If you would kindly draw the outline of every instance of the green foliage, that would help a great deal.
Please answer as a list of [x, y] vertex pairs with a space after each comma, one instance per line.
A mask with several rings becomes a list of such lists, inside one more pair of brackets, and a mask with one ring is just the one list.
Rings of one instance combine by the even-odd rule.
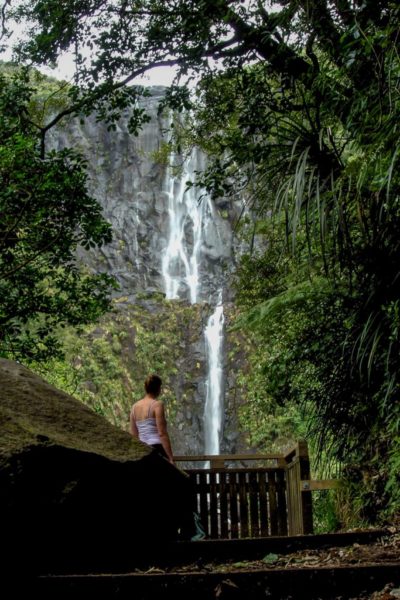
[[155, 304], [158, 313], [157, 324], [154, 319], [154, 310], [141, 303], [129, 306], [116, 302], [113, 311], [100, 319], [97, 324], [84, 327], [78, 333], [72, 328], [63, 329], [62, 335], [65, 360], [50, 360], [44, 363], [30, 365], [38, 372], [53, 384], [80, 399], [94, 410], [107, 418], [112, 423], [124, 429], [128, 427], [129, 414], [133, 402], [144, 396], [144, 380], [148, 374], [156, 372], [163, 380], [163, 392], [162, 399], [165, 404], [168, 420], [172, 423], [177, 408], [175, 386], [183, 374], [179, 372], [178, 366], [183, 360], [182, 352], [191, 335], [191, 325], [197, 323], [199, 318], [199, 307], [168, 302], [153, 297], [146, 301]]
[[[345, 287], [335, 287], [327, 280], [315, 278], [300, 285], [290, 285], [290, 277], [286, 276], [287, 290], [269, 298], [243, 313], [237, 322], [242, 328], [251, 329], [255, 355], [246, 383], [247, 387], [254, 385], [251, 403], [245, 407], [245, 424], [252, 435], [261, 440], [276, 425], [272, 417], [268, 423], [267, 415], [283, 416], [289, 419], [295, 406], [301, 427], [307, 427], [307, 433], [298, 428], [297, 435], [307, 435], [312, 449], [313, 462], [318, 470], [339, 459], [345, 472], [351, 466], [351, 479], [358, 481], [351, 488], [359, 508], [342, 517], [354, 526], [356, 514], [359, 521], [373, 521], [379, 515], [387, 517], [398, 509], [398, 458], [399, 454], [398, 433], [399, 424], [397, 403], [390, 402], [387, 396], [380, 393], [380, 382], [378, 378], [370, 379], [354, 363], [355, 336], [358, 329], [356, 319], [360, 300], [355, 294], [348, 296]], [[247, 282], [250, 262], [247, 258], [244, 268]], [[257, 269], [262, 257], [258, 256], [253, 261]], [[268, 251], [263, 258], [268, 267]], [[239, 277], [239, 286], [244, 280]]]
[[[363, 487], [353, 491], [363, 503], [367, 517], [374, 520], [378, 508], [392, 513], [399, 509], [395, 469], [398, 462], [400, 363], [398, 303], [400, 294], [399, 197], [400, 193], [399, 156], [400, 63], [398, 49], [400, 9], [396, 1], [355, 2], [295, 1], [274, 5], [256, 0], [220, 0], [213, 2], [141, 0], [128, 6], [124, 0], [88, 6], [86, 0], [60, 4], [51, 0], [22, 0], [14, 11], [18, 19], [27, 20], [30, 31], [26, 42], [20, 46], [20, 58], [43, 63], [54, 61], [64, 49], [75, 49], [77, 86], [69, 93], [76, 110], [88, 111], [109, 94], [111, 101], [102, 116], [115, 120], [119, 109], [134, 103], [138, 93], [119, 91], [126, 82], [154, 66], [176, 64], [179, 76], [197, 77], [195, 110], [188, 133], [178, 135], [202, 146], [212, 158], [202, 183], [213, 196], [244, 194], [255, 221], [274, 220], [278, 241], [266, 242], [267, 252], [244, 258], [237, 295], [248, 318], [241, 317], [243, 328], [252, 328], [260, 353], [261, 373], [258, 387], [266, 387], [265, 410], [284, 403], [308, 405], [312, 435], [320, 449], [323, 445], [331, 460], [340, 460], [348, 467], [367, 465], [371, 473], [360, 477]], [[190, 106], [188, 95], [174, 88], [168, 98], [174, 109]], [[383, 489], [383, 505], [375, 502]], [[134, 113], [137, 126], [144, 115]]]
[[42, 159], [37, 137], [26, 116], [33, 93], [28, 72], [22, 71], [0, 76], [0, 355], [20, 359], [45, 358], [57, 351], [59, 345], [53, 329], [63, 324], [77, 325], [95, 320], [109, 305], [108, 295], [114, 280], [110, 276], [89, 274], [78, 263], [75, 254], [78, 244], [86, 248], [98, 246], [111, 240], [110, 225], [102, 218], [100, 205], [87, 194], [85, 163], [77, 153], [69, 149], [58, 152], [51, 151]]
[[[380, 513], [392, 514], [400, 509], [396, 490], [399, 424], [397, 407], [400, 382], [398, 310], [399, 284], [399, 180], [396, 168], [398, 163], [399, 59], [395, 46], [399, 28], [399, 9], [387, 2], [384, 9], [351, 30], [342, 29], [337, 50], [327, 47], [321, 35], [323, 30], [332, 39], [338, 34], [332, 21], [328, 31], [313, 13], [301, 15], [313, 32], [305, 48], [315, 68], [312, 85], [306, 87], [300, 77], [290, 85], [272, 73], [267, 60], [240, 72], [236, 69], [208, 77], [199, 85], [198, 143], [206, 133], [205, 148], [216, 156], [203, 181], [214, 194], [234, 193], [245, 184], [256, 221], [254, 232], [270, 218], [274, 226], [274, 235], [265, 235], [264, 251], [256, 252], [260, 240], [242, 261], [237, 282], [238, 298], [244, 312], [237, 323], [254, 331], [265, 392], [271, 399], [267, 405], [299, 403], [308, 414], [308, 437], [321, 457], [360, 469], [362, 483], [353, 489], [361, 507], [358, 518], [373, 521]], [[223, 126], [217, 126], [220, 108], [223, 112]]]
[[226, 306], [225, 311], [227, 324], [226, 343], [228, 349], [225, 368], [230, 378], [234, 377], [233, 389], [229, 390], [230, 402], [235, 408], [239, 428], [245, 438], [247, 447], [255, 449], [259, 452], [282, 452], [292, 447], [299, 438], [303, 438], [306, 432], [305, 415], [299, 403], [295, 401], [282, 403], [271, 393], [271, 389], [266, 383], [267, 356], [271, 359], [272, 348], [265, 347], [265, 338], [257, 332], [253, 332], [236, 326], [238, 315], [237, 308]]
[[338, 501], [340, 497], [336, 490], [321, 490], [313, 492], [313, 516], [314, 534], [332, 532], [338, 531], [341, 528], [342, 524], [338, 516], [344, 516], [343, 511]]

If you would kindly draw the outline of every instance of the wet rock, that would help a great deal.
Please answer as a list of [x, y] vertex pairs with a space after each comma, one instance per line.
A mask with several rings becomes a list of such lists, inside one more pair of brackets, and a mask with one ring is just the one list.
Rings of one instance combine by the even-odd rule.
[[[115, 131], [108, 131], [105, 123], [97, 122], [96, 115], [89, 116], [82, 122], [77, 119], [71, 119], [49, 133], [49, 145], [57, 149], [71, 146], [82, 152], [88, 162], [89, 192], [102, 204], [104, 217], [113, 225], [114, 240], [101, 250], [102, 261], [99, 261], [99, 252], [79, 250], [80, 255], [86, 264], [94, 270], [107, 271], [115, 275], [120, 285], [119, 294], [133, 296], [149, 287], [163, 292], [165, 284], [162, 273], [162, 260], [170, 233], [169, 202], [171, 193], [182, 195], [182, 220], [183, 242], [188, 252], [189, 259], [194, 250], [196, 219], [187, 208], [189, 192], [185, 192], [185, 179], [192, 179], [195, 175], [181, 171], [182, 181], [177, 173], [171, 174], [162, 160], [156, 158], [161, 146], [167, 140], [168, 117], [158, 114], [158, 105], [164, 94], [164, 87], [152, 87], [150, 96], [141, 101], [152, 120], [144, 125], [136, 138], [128, 133], [129, 110], [123, 113]], [[226, 274], [223, 267], [232, 267], [238, 241], [233, 237], [232, 226], [242, 209], [241, 199], [231, 203], [223, 199], [218, 200], [219, 208], [223, 208], [224, 218], [211, 201], [202, 196], [203, 191], [197, 188], [194, 205], [198, 207], [197, 215], [202, 215], [201, 249], [198, 256], [200, 281], [199, 300], [214, 298], [220, 288], [225, 285]], [[195, 152], [193, 169], [200, 170], [205, 167], [205, 157]], [[189, 287], [182, 282], [178, 292], [180, 298], [190, 299]], [[183, 262], [170, 268], [170, 274], [184, 272]]]

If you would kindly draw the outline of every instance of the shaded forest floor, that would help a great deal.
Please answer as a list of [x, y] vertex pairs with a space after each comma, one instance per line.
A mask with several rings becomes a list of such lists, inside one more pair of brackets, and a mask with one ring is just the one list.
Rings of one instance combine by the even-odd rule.
[[[171, 573], [178, 574], [201, 573], [226, 573], [227, 577], [226, 581], [229, 586], [229, 573], [246, 573], [270, 570], [299, 569], [309, 569], [365, 566], [399, 564], [399, 577], [400, 575], [400, 528], [390, 528], [387, 534], [375, 541], [365, 544], [356, 543], [343, 547], [332, 547], [320, 549], [306, 549], [287, 554], [268, 553], [262, 559], [254, 560], [225, 560], [221, 562], [217, 560], [209, 561], [197, 560], [188, 564], [163, 568], [153, 567], [146, 569], [134, 569], [136, 574], [163, 574]], [[352, 598], [356, 600], [400, 600], [400, 589], [399, 584], [388, 581], [384, 588], [371, 594], [360, 595]]]

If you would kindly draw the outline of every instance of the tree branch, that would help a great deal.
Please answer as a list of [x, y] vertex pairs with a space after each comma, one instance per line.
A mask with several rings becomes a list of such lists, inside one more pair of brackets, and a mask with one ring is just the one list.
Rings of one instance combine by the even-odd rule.
[[283, 43], [273, 40], [271, 36], [272, 32], [269, 28], [255, 28], [247, 23], [231, 9], [227, 7], [227, 12], [226, 19], [244, 45], [255, 52], [270, 64], [271, 68], [276, 72], [283, 75], [288, 75], [296, 79], [307, 79], [311, 78], [313, 74], [313, 70], [310, 64], [293, 51], [290, 47]]
[[7, 278], [14, 274], [29, 264], [36, 260], [39, 256], [45, 252], [56, 242], [61, 239], [63, 232], [62, 228], [57, 235], [53, 238], [42, 248], [40, 250], [12, 269], [6, 272], [0, 273], [1, 278]]
[[304, 11], [306, 18], [314, 31], [321, 46], [336, 63], [340, 66], [342, 56], [340, 52], [340, 34], [335, 25], [327, 5], [326, 0], [300, 0], [300, 4]]
[[12, 0], [5, 0], [1, 8], [1, 29], [0, 40], [4, 38], [9, 33], [5, 23], [6, 23], [6, 7], [10, 5], [11, 1]]
[[306, 54], [308, 55], [311, 60], [313, 64], [315, 72], [317, 73], [320, 71], [320, 67], [318, 59], [316, 55], [313, 50], [313, 46], [315, 39], [316, 35], [315, 32], [308, 38], [306, 45]]
[[149, 70], [153, 68], [168, 66], [174, 66], [180, 63], [179, 59], [171, 59], [167, 60], [159, 60], [136, 69], [131, 74], [121, 81], [110, 86], [111, 87], [101, 85], [95, 90], [91, 96], [85, 98], [81, 101], [62, 111], [57, 115], [43, 128], [38, 127], [43, 130], [44, 134], [57, 124], [62, 118], [77, 112], [86, 105], [89, 105], [95, 101], [100, 100], [112, 92], [124, 86], [130, 82], [135, 78], [145, 73]]

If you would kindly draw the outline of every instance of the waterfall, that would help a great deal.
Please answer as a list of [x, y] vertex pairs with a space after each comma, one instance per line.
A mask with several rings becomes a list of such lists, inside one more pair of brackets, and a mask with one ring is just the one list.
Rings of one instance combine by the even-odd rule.
[[[165, 284], [166, 298], [175, 299], [188, 295], [192, 304], [202, 299], [200, 268], [201, 252], [213, 230], [210, 226], [216, 218], [210, 197], [204, 194], [199, 196], [198, 188], [191, 186], [187, 187], [187, 181], [194, 181], [196, 172], [204, 169], [202, 155], [194, 148], [189, 158], [182, 163], [179, 173], [177, 166], [177, 157], [173, 154], [166, 173], [165, 190], [168, 196], [169, 235], [162, 261], [162, 272]], [[219, 454], [223, 415], [223, 370], [222, 366], [223, 354], [224, 316], [221, 290], [214, 311], [209, 318], [204, 331], [207, 363], [206, 396], [204, 410], [204, 441], [206, 454]]]
[[202, 168], [199, 152], [194, 148], [189, 159], [183, 163], [181, 177], [174, 173], [177, 171], [176, 156], [172, 155], [166, 174], [166, 191], [168, 195], [169, 237], [167, 245], [162, 261], [162, 273], [164, 278], [166, 296], [169, 300], [179, 298], [185, 285], [189, 291], [190, 303], [198, 302], [200, 253], [205, 221], [212, 212], [209, 196], [199, 197], [198, 190], [195, 186], [187, 188], [187, 182], [193, 181], [196, 171]]
[[206, 397], [204, 413], [205, 443], [205, 454], [219, 454], [220, 450], [220, 437], [222, 425], [223, 409], [223, 386], [222, 377], [223, 373], [222, 364], [223, 340], [224, 330], [224, 317], [223, 306], [220, 299], [213, 313], [210, 317], [204, 332], [206, 343], [206, 351], [208, 363], [208, 372], [206, 384]]

